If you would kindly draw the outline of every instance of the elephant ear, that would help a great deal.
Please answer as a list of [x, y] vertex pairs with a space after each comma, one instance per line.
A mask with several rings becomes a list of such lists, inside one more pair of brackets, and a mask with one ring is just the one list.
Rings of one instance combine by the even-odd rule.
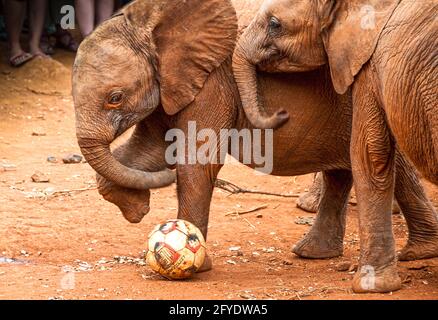
[[322, 20], [322, 35], [330, 66], [333, 83], [336, 91], [340, 94], [345, 93], [353, 82], [355, 77], [360, 71], [363, 65], [369, 61], [375, 50], [382, 32], [401, 0], [319, 0], [319, 15]]
[[193, 102], [196, 96], [202, 88], [210, 73], [232, 55], [237, 37], [237, 20], [234, 8], [229, 0], [138, 0], [124, 9], [124, 14], [129, 24], [142, 28], [144, 33], [150, 33], [150, 38], [154, 43], [156, 47], [161, 95], [161, 100], [164, 110], [170, 115], [174, 115]]

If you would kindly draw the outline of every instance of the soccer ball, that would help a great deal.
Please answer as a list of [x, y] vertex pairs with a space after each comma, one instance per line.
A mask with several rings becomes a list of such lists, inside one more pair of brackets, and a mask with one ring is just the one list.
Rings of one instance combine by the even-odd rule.
[[146, 256], [146, 261], [152, 269], [168, 279], [185, 279], [190, 277], [201, 267], [204, 262], [206, 251], [206, 246], [204, 238], [199, 229], [191, 223], [183, 220], [169, 220], [164, 223], [156, 226], [148, 237], [148, 250]]

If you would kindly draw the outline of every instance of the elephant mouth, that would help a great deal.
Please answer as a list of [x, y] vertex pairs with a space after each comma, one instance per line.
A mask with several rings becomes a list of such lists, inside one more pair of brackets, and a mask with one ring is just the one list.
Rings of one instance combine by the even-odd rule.
[[122, 207], [124, 208], [119, 207], [124, 217], [127, 221], [131, 223], [136, 224], [140, 223], [145, 216], [150, 212], [150, 206], [147, 204], [145, 204], [140, 207], [142, 208], [134, 208], [130, 206], [128, 207]]

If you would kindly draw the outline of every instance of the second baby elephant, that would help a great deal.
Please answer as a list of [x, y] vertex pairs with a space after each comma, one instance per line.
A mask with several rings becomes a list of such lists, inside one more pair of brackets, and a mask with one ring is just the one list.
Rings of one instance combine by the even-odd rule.
[[262, 68], [266, 71], [293, 73], [329, 67], [333, 85], [337, 93], [342, 94], [351, 90], [353, 102], [353, 118], [351, 146], [351, 159], [358, 204], [361, 246], [359, 269], [374, 271], [375, 289], [365, 288], [368, 276], [367, 272], [356, 273], [353, 281], [356, 292], [389, 292], [401, 288], [401, 280], [398, 274], [390, 211], [393, 198], [396, 148], [401, 151], [422, 174], [433, 183], [438, 183], [438, 79], [436, 75], [438, 39], [437, 0], [412, 1], [406, 0], [318, 0], [308, 1], [286, 0], [266, 0], [238, 42], [234, 55], [233, 68], [245, 111], [252, 123], [261, 128], [271, 128], [282, 124], [285, 117], [266, 117], [263, 110], [263, 102], [257, 97], [256, 68]]
[[[77, 132], [79, 144], [90, 165], [99, 173], [98, 180], [99, 192], [108, 200], [118, 205], [127, 220], [138, 223], [149, 210], [149, 189], [165, 186], [174, 181], [170, 169], [176, 167], [177, 175], [178, 218], [193, 222], [206, 237], [210, 206], [215, 180], [222, 164], [186, 163], [188, 154], [175, 166], [169, 164], [165, 157], [169, 142], [164, 141], [168, 130], [177, 128], [189, 138], [189, 122], [196, 121], [197, 130], [212, 129], [218, 136], [221, 129], [253, 129], [242, 108], [238, 91], [232, 72], [231, 59], [234, 38], [231, 29], [236, 27], [232, 19], [226, 19], [234, 11], [229, 1], [220, 0], [166, 1], [134, 1], [119, 15], [101, 25], [80, 47], [73, 74], [73, 91], [77, 121]], [[324, 171], [324, 188], [318, 216], [311, 230], [294, 249], [295, 254], [310, 258], [327, 258], [342, 255], [347, 200], [352, 184], [349, 150], [352, 114], [350, 94], [339, 95], [334, 92], [328, 69], [294, 75], [278, 75], [260, 74], [260, 94], [269, 113], [280, 106], [289, 112], [291, 120], [273, 134], [273, 142], [261, 138], [261, 149], [272, 147], [272, 175], [289, 176]], [[408, 243], [403, 252], [414, 252], [410, 257], [418, 258], [437, 255], [438, 224], [436, 214], [409, 164], [398, 155], [395, 195], [407, 219], [410, 233]], [[108, 145], [124, 131], [135, 124], [136, 128], [129, 140], [111, 154]], [[236, 156], [242, 160], [245, 155], [241, 152]], [[257, 167], [252, 161], [248, 166]], [[256, 131], [250, 131], [253, 139]]]

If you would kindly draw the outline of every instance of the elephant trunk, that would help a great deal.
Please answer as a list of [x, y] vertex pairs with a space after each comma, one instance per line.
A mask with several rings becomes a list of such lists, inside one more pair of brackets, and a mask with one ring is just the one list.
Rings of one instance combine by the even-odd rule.
[[267, 116], [265, 111], [258, 97], [258, 90], [256, 64], [260, 62], [250, 58], [252, 49], [247, 49], [255, 45], [250, 43], [246, 40], [246, 33], [244, 33], [237, 45], [233, 57], [233, 70], [235, 79], [238, 87], [242, 102], [243, 108], [248, 119], [256, 128], [265, 129], [275, 129], [281, 126], [289, 120], [289, 115], [287, 111], [281, 109], [271, 116]]
[[112, 181], [121, 187], [140, 190], [145, 190], [165, 187], [175, 182], [175, 175], [173, 171], [166, 169], [156, 172], [147, 172], [127, 167], [118, 161], [112, 154], [108, 143], [103, 143], [93, 138], [82, 137], [78, 135], [78, 143], [85, 158], [93, 169], [99, 174], [106, 179]]

